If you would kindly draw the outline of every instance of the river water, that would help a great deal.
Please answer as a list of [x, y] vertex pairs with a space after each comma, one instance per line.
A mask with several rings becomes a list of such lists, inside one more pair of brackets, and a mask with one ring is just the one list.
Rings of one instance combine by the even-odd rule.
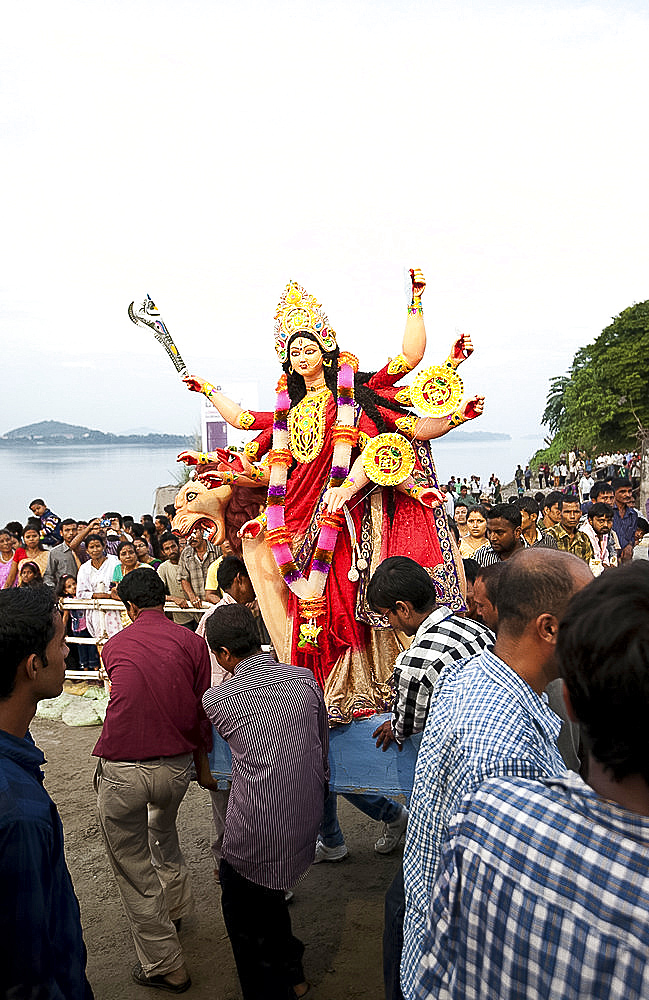
[[[42, 497], [50, 508], [61, 516], [89, 518], [110, 510], [131, 514], [138, 520], [142, 513], [152, 513], [155, 488], [173, 483], [181, 467], [175, 462], [179, 447], [128, 445], [72, 445], [0, 449], [3, 487], [0, 499], [0, 525], [10, 520], [25, 522], [30, 513], [27, 505], [35, 498]], [[524, 466], [529, 457], [543, 444], [541, 439], [523, 439], [477, 443], [469, 441], [459, 442], [450, 435], [434, 444], [434, 454], [440, 479], [447, 480], [453, 475], [463, 478], [477, 473], [485, 483], [493, 471], [503, 482], [510, 481], [519, 462]]]

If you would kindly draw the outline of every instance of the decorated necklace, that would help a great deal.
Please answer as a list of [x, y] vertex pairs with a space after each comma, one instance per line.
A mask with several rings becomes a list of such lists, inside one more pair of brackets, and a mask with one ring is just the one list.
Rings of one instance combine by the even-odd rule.
[[310, 392], [291, 409], [288, 416], [289, 448], [295, 460], [303, 465], [315, 459], [322, 449], [324, 443], [327, 403], [327, 398], [330, 394], [327, 385], [323, 387]]
[[[326, 612], [326, 600], [323, 595], [338, 535], [344, 523], [342, 511], [333, 514], [325, 509], [318, 516], [319, 532], [307, 579], [296, 565], [290, 546], [291, 536], [285, 524], [286, 487], [289, 468], [294, 457], [289, 447], [288, 419], [291, 401], [288, 393], [286, 375], [282, 375], [277, 386], [277, 398], [273, 429], [273, 446], [269, 456], [270, 476], [267, 504], [267, 539], [279, 570], [287, 586], [299, 598], [299, 610], [303, 623], [300, 627], [300, 646], [317, 646], [317, 638], [321, 630], [315, 620]], [[352, 354], [340, 354], [337, 381], [337, 420], [332, 432], [334, 446], [328, 488], [340, 486], [349, 474], [352, 447], [358, 440], [358, 430], [355, 426], [354, 391], [354, 373], [358, 368], [358, 361]]]

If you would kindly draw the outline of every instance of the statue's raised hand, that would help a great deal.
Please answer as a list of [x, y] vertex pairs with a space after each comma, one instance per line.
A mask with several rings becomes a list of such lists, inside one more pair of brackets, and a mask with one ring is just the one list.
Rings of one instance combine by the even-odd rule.
[[455, 368], [459, 367], [459, 365], [469, 358], [473, 352], [474, 348], [469, 334], [461, 334], [456, 340], [452, 346], [449, 358]]
[[185, 464], [192, 466], [199, 464], [199, 459], [200, 453], [195, 451], [188, 450], [180, 452], [177, 458], [177, 462], [182, 462]]
[[199, 377], [188, 374], [182, 377], [182, 379], [185, 383], [190, 391], [196, 392], [200, 393], [204, 391], [204, 387], [206, 384], [206, 380], [204, 380]]
[[414, 269], [410, 269], [410, 273], [412, 288], [412, 296], [413, 300], [422, 296], [426, 286], [426, 282], [423, 273], [420, 269], [416, 268]]
[[461, 406], [460, 411], [466, 421], [474, 419], [482, 415], [484, 408], [485, 396], [473, 396]]

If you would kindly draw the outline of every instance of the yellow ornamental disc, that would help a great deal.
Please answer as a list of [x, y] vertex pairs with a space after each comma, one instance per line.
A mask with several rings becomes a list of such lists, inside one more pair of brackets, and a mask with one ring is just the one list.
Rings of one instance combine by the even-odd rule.
[[362, 453], [364, 470], [369, 479], [373, 482], [383, 486], [395, 486], [405, 481], [411, 474], [415, 464], [415, 453], [410, 443], [402, 435], [395, 433], [386, 433], [373, 437]]
[[426, 414], [438, 417], [448, 416], [456, 410], [462, 398], [463, 392], [463, 384], [461, 378], [451, 368], [444, 366], [432, 366], [420, 372], [411, 387], [412, 403], [417, 409]]

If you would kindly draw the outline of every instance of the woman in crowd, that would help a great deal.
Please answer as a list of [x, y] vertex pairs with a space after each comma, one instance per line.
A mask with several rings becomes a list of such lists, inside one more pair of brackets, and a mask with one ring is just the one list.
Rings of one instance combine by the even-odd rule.
[[138, 551], [138, 547], [145, 550], [148, 557], [148, 550], [146, 544], [143, 539], [136, 539], [133, 543], [126, 541], [121, 542], [117, 549], [117, 555], [119, 559], [119, 563], [114, 568], [111, 586], [111, 596], [118, 600], [117, 589], [117, 584], [130, 572], [135, 569], [144, 568], [155, 568], [149, 563], [141, 560]]
[[13, 537], [6, 529], [0, 532], [0, 589], [7, 589], [16, 585], [18, 567], [17, 562], [14, 556]]
[[18, 570], [19, 574], [23, 564], [28, 561], [36, 563], [40, 571], [41, 575], [45, 573], [48, 559], [48, 552], [41, 543], [39, 531], [32, 525], [28, 524], [24, 530], [23, 537], [24, 548], [25, 554], [18, 564]]
[[474, 508], [468, 513], [467, 522], [468, 534], [461, 540], [460, 551], [462, 558], [471, 558], [478, 548], [486, 543], [487, 513], [486, 509], [482, 505]]
[[[110, 586], [114, 570], [118, 562], [117, 557], [106, 554], [103, 539], [99, 534], [91, 533], [85, 539], [86, 551], [91, 560], [82, 564], [79, 570], [77, 580], [77, 597], [84, 598], [107, 599], [111, 597]], [[95, 610], [87, 611], [86, 619], [88, 631], [92, 637], [103, 640], [121, 630], [121, 620], [118, 612]]]
[[143, 537], [136, 537], [133, 542], [135, 552], [140, 564], [150, 566], [150, 568], [155, 569], [160, 565], [160, 560], [153, 557], [150, 553], [150, 547], [146, 540], [147, 534], [147, 530], [145, 525], [145, 533]]

